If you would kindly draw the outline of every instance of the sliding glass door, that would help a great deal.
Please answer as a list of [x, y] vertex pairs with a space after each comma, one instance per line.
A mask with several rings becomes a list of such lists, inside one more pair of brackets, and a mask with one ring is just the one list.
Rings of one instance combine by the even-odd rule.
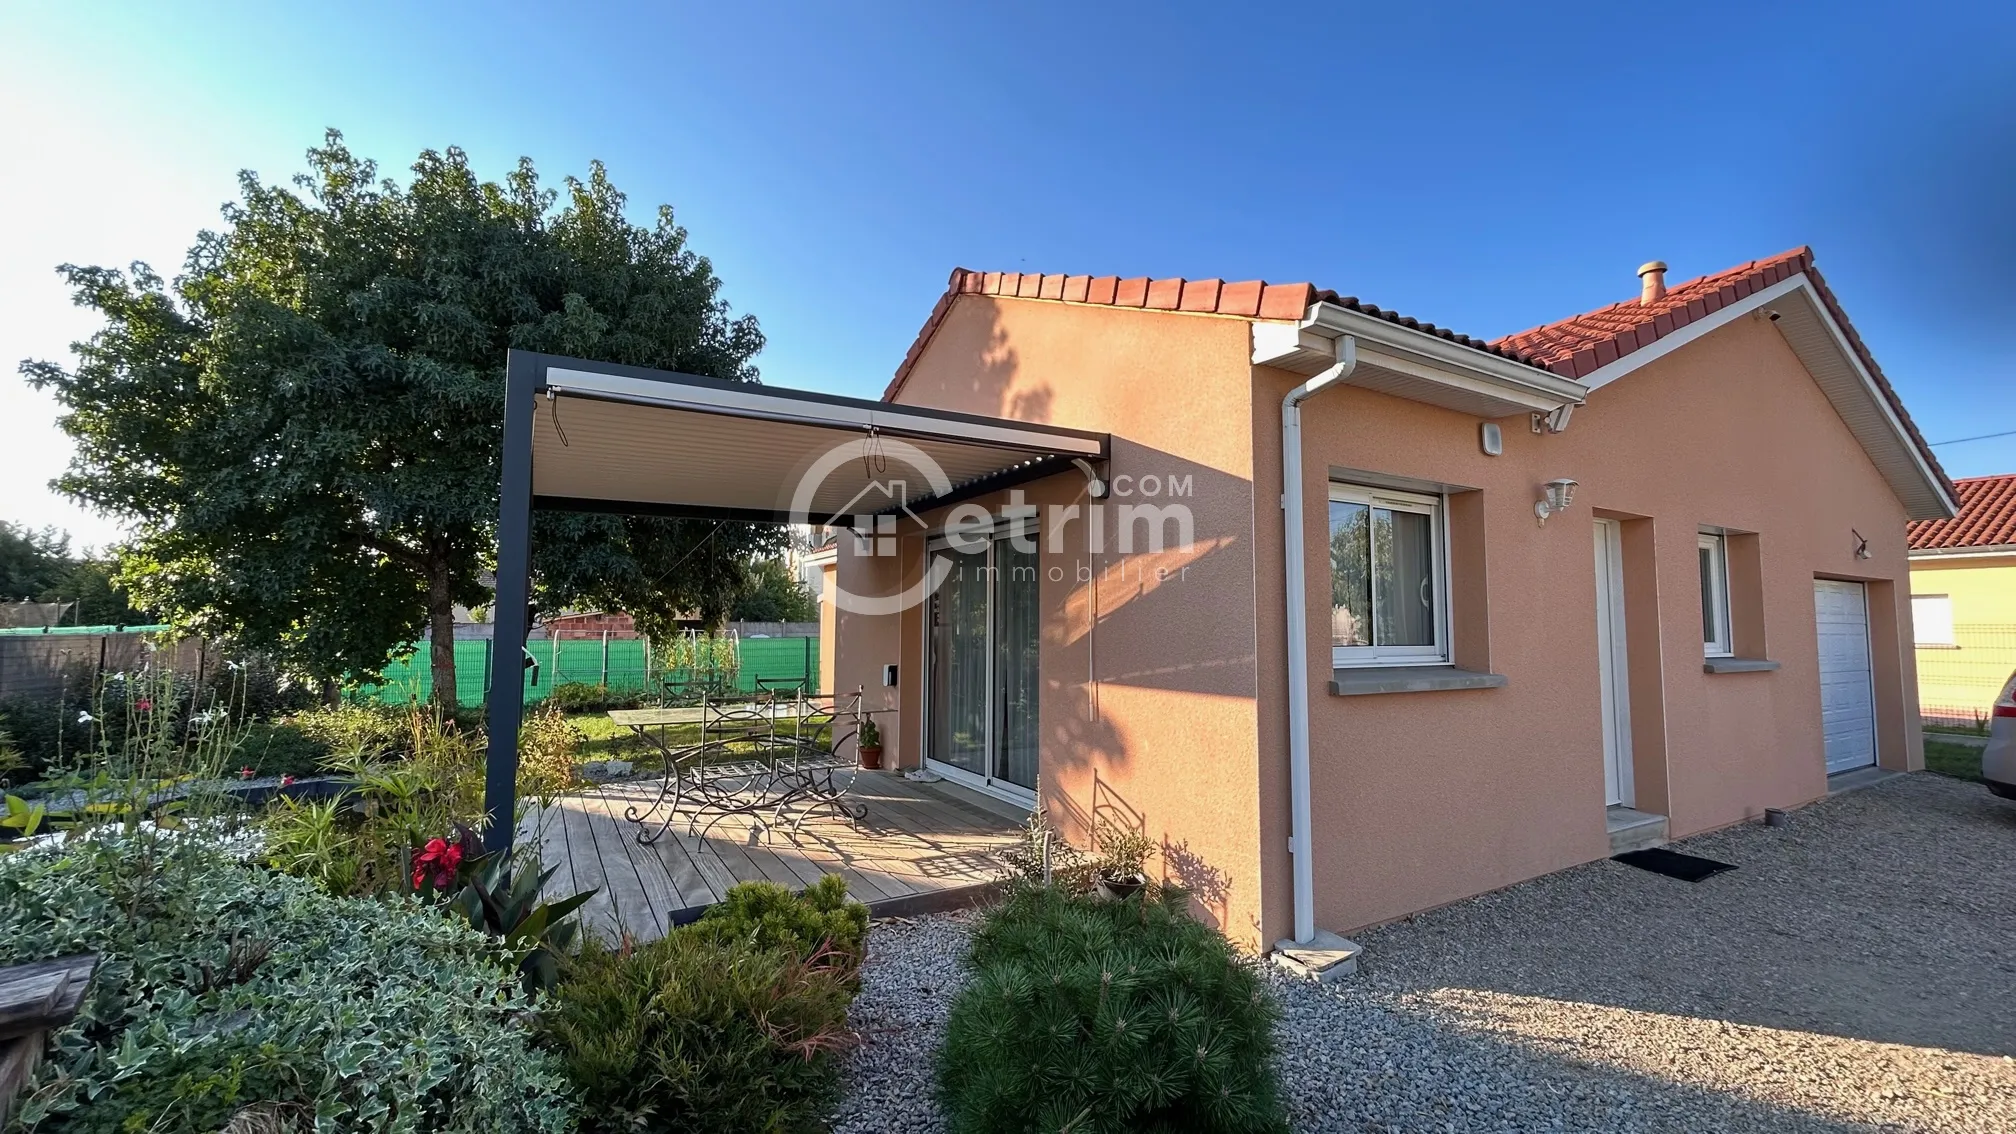
[[949, 555], [955, 567], [931, 597], [927, 623], [926, 756], [931, 766], [945, 776], [1016, 799], [1032, 800], [1038, 769], [1039, 630], [1037, 553], [1016, 549], [1007, 537], [992, 540], [984, 553], [959, 554], [934, 545], [932, 553]]

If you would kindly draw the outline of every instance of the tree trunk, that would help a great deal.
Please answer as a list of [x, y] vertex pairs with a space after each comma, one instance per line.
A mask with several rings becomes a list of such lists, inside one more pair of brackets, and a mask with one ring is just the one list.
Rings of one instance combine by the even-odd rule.
[[454, 628], [454, 606], [450, 587], [448, 559], [444, 551], [437, 549], [428, 556], [427, 566], [429, 627], [430, 631], [430, 664], [434, 704], [453, 710], [457, 705]]

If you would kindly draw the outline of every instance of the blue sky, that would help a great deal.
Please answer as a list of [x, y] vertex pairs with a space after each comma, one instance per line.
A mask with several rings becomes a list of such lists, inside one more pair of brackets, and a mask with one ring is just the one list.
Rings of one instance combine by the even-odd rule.
[[[878, 394], [953, 267], [1311, 281], [1472, 334], [1505, 334], [1632, 295], [1639, 262], [1666, 259], [1676, 281], [1806, 243], [1932, 441], [2016, 428], [2016, 6], [1571, 5], [1397, 10], [1391, 5], [655, 5], [582, 7], [422, 4], [146, 6], [0, 4], [0, 360], [57, 356], [92, 327], [49, 271], [59, 261], [175, 265], [245, 167], [281, 180], [328, 125], [397, 174], [421, 148], [460, 144], [492, 176], [530, 154], [550, 181], [602, 158], [640, 217], [671, 202], [738, 310], [757, 314], [771, 343], [759, 361], [767, 382], [864, 395]], [[68, 459], [48, 401], [24, 388], [9, 368], [1, 377], [0, 518], [65, 525], [96, 545], [116, 530], [37, 489]], [[1955, 476], [2016, 470], [2016, 436], [1937, 449]]]

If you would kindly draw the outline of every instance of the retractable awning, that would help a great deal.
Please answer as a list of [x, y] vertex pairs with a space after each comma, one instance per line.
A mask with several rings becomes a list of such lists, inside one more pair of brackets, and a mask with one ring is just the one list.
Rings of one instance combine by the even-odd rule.
[[514, 831], [516, 739], [524, 708], [518, 667], [526, 637], [532, 509], [555, 509], [766, 522], [847, 523], [851, 517], [936, 507], [1059, 472], [1077, 461], [1104, 462], [1111, 446], [1105, 434], [513, 350], [507, 368], [493, 657], [488, 710], [487, 843], [493, 850], [510, 846]]
[[1104, 460], [1107, 435], [831, 395], [540, 356], [532, 436], [533, 507], [782, 522], [824, 523], [835, 517], [902, 506], [915, 509], [1055, 472], [1073, 459]]

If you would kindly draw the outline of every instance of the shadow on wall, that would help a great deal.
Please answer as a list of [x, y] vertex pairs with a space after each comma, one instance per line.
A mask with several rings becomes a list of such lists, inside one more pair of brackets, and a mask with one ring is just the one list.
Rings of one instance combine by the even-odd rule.
[[[1069, 472], [1026, 487], [1027, 500], [1046, 506], [1041, 567], [1044, 787], [1053, 821], [1074, 844], [1088, 848], [1102, 819], [1149, 836], [1163, 846], [1162, 876], [1191, 890], [1199, 912], [1222, 929], [1231, 909], [1231, 875], [1207, 856], [1229, 853], [1201, 818], [1180, 813], [1182, 766], [1217, 745], [1251, 743], [1250, 720], [1258, 685], [1254, 652], [1253, 483], [1175, 449], [1228, 465], [1222, 430], [1246, 431], [1246, 424], [1207, 417], [1202, 404], [1157, 384], [1070, 385], [1071, 373], [1047, 373], [1012, 342], [1000, 302], [963, 300], [937, 329], [933, 359], [910, 376], [904, 402], [1064, 427], [1106, 430], [1113, 438], [1105, 474], [1112, 495], [1093, 501], [1080, 474]], [[1100, 367], [1104, 346], [1094, 338], [1037, 353], [1078, 366]], [[1141, 782], [1137, 754], [1164, 764], [1153, 783]], [[1161, 444], [1146, 444], [1131, 432], [1148, 433]], [[1078, 509], [1071, 519], [1047, 506]]]

